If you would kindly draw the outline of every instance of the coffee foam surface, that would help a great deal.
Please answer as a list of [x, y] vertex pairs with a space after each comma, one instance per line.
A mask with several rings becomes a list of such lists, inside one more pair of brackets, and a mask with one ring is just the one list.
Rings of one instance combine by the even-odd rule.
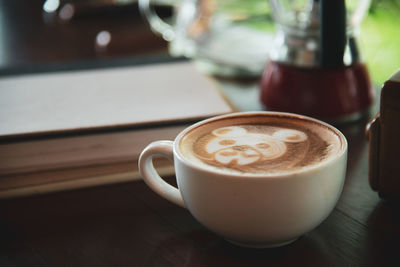
[[195, 163], [204, 167], [226, 172], [236, 172], [250, 174], [282, 173], [300, 170], [318, 164], [339, 152], [341, 148], [341, 142], [339, 137], [327, 127], [318, 123], [299, 119], [275, 116], [256, 116], [251, 118], [232, 118], [209, 122], [208, 124], [197, 127], [188, 132], [181, 140], [179, 146], [183, 156]]

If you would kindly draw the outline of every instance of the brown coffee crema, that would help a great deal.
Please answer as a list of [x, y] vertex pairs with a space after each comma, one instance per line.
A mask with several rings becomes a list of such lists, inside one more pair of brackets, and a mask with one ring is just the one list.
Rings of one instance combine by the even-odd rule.
[[340, 148], [340, 140], [332, 131], [320, 125], [313, 125], [309, 122], [299, 123], [286, 123], [272, 120], [270, 123], [256, 124], [231, 124], [233, 125], [215, 124], [213, 128], [205, 125], [197, 130], [192, 131], [185, 135], [180, 145], [184, 155], [191, 159], [219, 169], [228, 169], [245, 173], [271, 173], [284, 172], [296, 170], [319, 163], [335, 153]]

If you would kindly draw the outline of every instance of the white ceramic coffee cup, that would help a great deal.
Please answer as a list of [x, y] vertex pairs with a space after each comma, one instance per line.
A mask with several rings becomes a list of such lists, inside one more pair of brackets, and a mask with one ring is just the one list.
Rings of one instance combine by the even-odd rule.
[[[325, 123], [311, 118], [293, 114], [277, 112], [244, 112], [220, 116], [205, 120], [188, 127], [179, 134], [174, 141], [156, 141], [147, 146], [140, 155], [139, 164], [139, 170], [144, 180], [150, 188], [163, 197], [180, 206], [187, 208], [195, 218], [207, 228], [234, 243], [245, 246], [256, 247], [272, 247], [284, 245], [289, 243], [318, 226], [331, 212], [339, 199], [344, 183], [347, 161], [347, 140], [340, 131]], [[340, 138], [340, 148], [336, 154], [321, 162], [308, 168], [289, 173], [285, 173], [258, 175], [251, 175], [231, 173], [206, 168], [189, 160], [182, 155], [179, 146], [180, 140], [190, 130], [215, 120], [244, 116], [248, 116], [253, 114], [269, 116], [283, 116], [289, 118], [311, 121], [329, 128]], [[152, 162], [152, 157], [161, 155], [171, 160], [174, 164], [178, 188], [166, 183], [157, 173]]]

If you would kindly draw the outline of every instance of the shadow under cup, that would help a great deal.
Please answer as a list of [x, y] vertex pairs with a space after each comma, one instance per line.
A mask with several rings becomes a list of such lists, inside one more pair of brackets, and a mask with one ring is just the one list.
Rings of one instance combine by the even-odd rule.
[[[171, 201], [188, 209], [195, 218], [207, 228], [235, 244], [252, 247], [275, 247], [290, 243], [303, 234], [310, 231], [320, 224], [330, 213], [336, 204], [343, 187], [346, 169], [347, 155], [347, 142], [344, 136], [335, 128], [323, 122], [310, 118], [293, 114], [273, 112], [248, 112], [230, 114], [209, 119], [195, 124], [181, 132], [173, 142], [156, 142], [149, 145], [141, 155], [139, 164], [141, 173], [145, 182], [157, 193]], [[305, 166], [290, 169], [259, 172], [244, 172], [224, 167], [210, 165], [199, 160], [191, 148], [199, 138], [216, 129], [248, 127], [248, 125], [273, 125], [272, 129], [281, 128], [288, 131], [302, 129], [308, 134], [317, 135], [328, 142], [329, 152], [324, 159]], [[167, 184], [160, 178], [152, 166], [151, 157], [157, 154], [173, 159], [177, 179], [178, 189]], [[250, 138], [263, 138], [270, 140], [280, 139], [281, 134], [250, 133]], [[240, 142], [247, 142], [245, 138], [239, 137]], [[279, 157], [274, 159], [279, 161]]]

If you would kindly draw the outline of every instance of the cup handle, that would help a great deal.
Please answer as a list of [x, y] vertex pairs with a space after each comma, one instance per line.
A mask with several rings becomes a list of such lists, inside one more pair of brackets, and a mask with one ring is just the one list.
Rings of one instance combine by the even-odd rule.
[[180, 206], [185, 208], [185, 205], [183, 201], [182, 196], [179, 189], [169, 184], [162, 179], [157, 172], [154, 167], [153, 162], [153, 157], [157, 155], [169, 159], [172, 163], [174, 159], [173, 154], [173, 141], [157, 141], [148, 145], [143, 151], [140, 155], [139, 160], [139, 171], [143, 179], [148, 186], [155, 192], [166, 199]]
[[141, 13], [145, 16], [149, 23], [152, 30], [157, 33], [161, 35], [166, 41], [172, 41], [175, 37], [175, 32], [173, 26], [169, 24], [160, 18], [157, 14], [154, 9], [150, 4], [151, 0], [139, 0], [138, 5], [139, 3], [139, 9]]

